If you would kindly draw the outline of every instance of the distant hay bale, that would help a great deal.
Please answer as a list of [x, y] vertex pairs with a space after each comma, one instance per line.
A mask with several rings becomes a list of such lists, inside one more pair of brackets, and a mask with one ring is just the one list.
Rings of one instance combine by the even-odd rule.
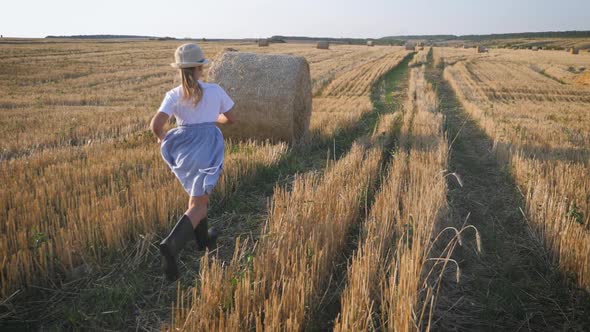
[[476, 52], [478, 53], [482, 53], [487, 52], [487, 49], [485, 47], [481, 46], [477, 45], [479, 46], [476, 46]]
[[228, 47], [229, 48], [224, 48], [224, 50], [222, 51], [227, 52], [238, 52], [239, 50], [234, 48]]
[[240, 52], [226, 52], [211, 67], [209, 73], [209, 81], [215, 82], [224, 88], [235, 103], [234, 109], [239, 123], [234, 126], [223, 127], [222, 131], [226, 137], [240, 139], [261, 139], [282, 140], [290, 142], [298, 140], [306, 135], [308, 131], [312, 107], [312, 96], [309, 66], [305, 58], [298, 56], [259, 54]]
[[405, 45], [405, 50], [415, 51], [415, 46], [413, 44], [407, 43]]
[[577, 48], [573, 47], [572, 46], [569, 50], [570, 53], [575, 55], [578, 54], [579, 54], [579, 50]]
[[259, 39], [258, 42], [258, 46], [261, 47], [268, 47], [269, 45], [269, 41], [266, 39]]
[[372, 40], [368, 40], [370, 41], [367, 41], [367, 46], [372, 47], [374, 46], [374, 42]]
[[539, 47], [534, 46], [530, 49], [533, 51], [539, 51]]
[[327, 41], [319, 41], [316, 46], [317, 49], [329, 49], [329, 42]]

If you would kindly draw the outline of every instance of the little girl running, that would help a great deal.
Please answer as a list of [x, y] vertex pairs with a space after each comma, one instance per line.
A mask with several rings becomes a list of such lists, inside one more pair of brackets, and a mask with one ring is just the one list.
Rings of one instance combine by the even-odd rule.
[[[184, 44], [177, 48], [175, 54], [175, 62], [170, 65], [180, 70], [182, 84], [166, 93], [165, 97], [158, 111], [151, 121], [151, 128], [161, 146], [161, 153], [163, 158], [189, 195], [188, 209], [172, 229], [170, 233], [160, 244], [160, 251], [163, 258], [164, 271], [168, 280], [173, 281], [179, 278], [176, 257], [186, 243], [194, 237], [199, 250], [211, 249], [215, 247], [218, 234], [214, 228], [208, 229], [207, 222], [207, 206], [209, 197], [221, 174], [224, 160], [224, 142], [222, 134], [216, 124], [231, 124], [235, 122], [234, 116], [231, 111], [234, 103], [223, 89], [217, 84], [205, 83], [199, 80], [203, 73], [203, 67], [209, 63], [199, 46], [195, 44]], [[165, 133], [164, 127], [170, 116], [175, 116], [178, 126]]]

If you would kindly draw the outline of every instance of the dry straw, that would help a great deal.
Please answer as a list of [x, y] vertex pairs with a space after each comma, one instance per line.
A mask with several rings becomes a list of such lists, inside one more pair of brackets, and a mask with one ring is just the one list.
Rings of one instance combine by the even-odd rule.
[[209, 80], [218, 83], [224, 88], [235, 103], [234, 111], [241, 125], [222, 128], [225, 136], [238, 139], [247, 139], [251, 138], [262, 139], [282, 140], [290, 142], [303, 138], [308, 132], [312, 106], [311, 84], [309, 66], [305, 58], [297, 56], [260, 54], [236, 52], [229, 52], [223, 54], [209, 70]]
[[[425, 81], [423, 69], [414, 68], [411, 75], [409, 91], [400, 137], [401, 151], [396, 154], [385, 178], [380, 192], [376, 193], [375, 202], [361, 232], [361, 243], [348, 268], [346, 287], [342, 293], [341, 312], [335, 323], [335, 331], [359, 331], [378, 330], [395, 331], [428, 330], [429, 312], [433, 310], [435, 292], [431, 288], [429, 280], [422, 280], [421, 275], [427, 275], [432, 261], [445, 265], [452, 260], [430, 256], [433, 234], [439, 219], [445, 212], [446, 183], [440, 175], [447, 162], [447, 142], [442, 129], [442, 117], [435, 113], [436, 101], [434, 90]], [[427, 294], [421, 301], [421, 294]]]
[[319, 41], [316, 46], [317, 49], [329, 49], [329, 42], [327, 41]]
[[573, 275], [579, 287], [590, 290], [590, 207], [588, 200], [590, 194], [589, 175], [590, 118], [584, 110], [588, 109], [587, 88], [576, 84], [565, 84], [538, 74], [538, 68], [542, 66], [548, 68], [546, 72], [551, 74], [570, 73], [566, 71], [552, 70], [554, 65], [571, 66], [572, 61], [583, 63], [586, 59], [564, 57], [555, 51], [532, 57], [526, 53], [509, 52], [497, 60], [480, 58], [469, 61], [461, 61], [445, 68], [444, 77], [450, 84], [465, 108], [479, 123], [481, 127], [494, 141], [494, 151], [500, 164], [509, 167], [524, 197], [526, 218], [532, 229], [544, 244], [554, 264], [564, 272]]
[[[337, 161], [329, 163], [323, 175], [313, 172], [297, 176], [288, 187], [277, 186], [270, 203], [268, 222], [249, 263], [243, 264], [246, 256], [237, 244], [236, 254], [231, 263], [222, 266], [220, 262], [202, 262], [201, 281], [195, 289], [183, 291], [184, 296], [189, 300], [174, 314], [175, 320], [171, 326], [189, 330], [301, 330], [305, 328], [307, 320], [316, 312], [333, 272], [333, 262], [338, 259], [346, 246], [351, 226], [358, 221], [368, 193], [373, 185], [380, 170], [383, 147], [388, 141], [388, 132], [395, 130], [398, 116], [384, 116], [373, 135], [358, 140], [346, 155]], [[367, 71], [357, 71], [348, 83], [361, 86], [352, 90], [364, 91], [365, 84], [372, 84], [385, 72], [380, 69], [365, 77]], [[369, 97], [336, 97], [338, 104], [324, 104], [321, 108], [331, 107], [348, 110], [342, 113], [354, 113], [358, 107], [348, 108], [347, 104]], [[378, 59], [372, 66], [388, 68], [392, 59], [402, 60], [403, 53]], [[336, 120], [342, 116], [337, 110], [331, 110], [327, 113]]]
[[[0, 194], [0, 218], [3, 222], [0, 234], [0, 251], [4, 258], [0, 266], [1, 295], [5, 298], [28, 285], [44, 286], [58, 278], [75, 277], [80, 265], [90, 261], [103, 262], [110, 250], [124, 250], [142, 234], [151, 234], [166, 230], [186, 207], [182, 189], [166, 169], [151, 135], [145, 135], [146, 117], [157, 109], [164, 92], [173, 87], [175, 73], [160, 65], [169, 61], [170, 49], [162, 49], [160, 42], [110, 44], [80, 43], [60, 44], [59, 61], [42, 72], [23, 73], [16, 80], [13, 74], [0, 78], [0, 90], [9, 93], [0, 97], [0, 104], [6, 121], [15, 126], [2, 126], [0, 156], [0, 183], [5, 184]], [[215, 203], [226, 200], [248, 179], [280, 161], [287, 148], [287, 144], [262, 144], [258, 142], [228, 143], [225, 170], [212, 198]], [[381, 68], [390, 58], [372, 63], [386, 54], [398, 52], [401, 60], [402, 51], [382, 48], [371, 49], [349, 46], [334, 49], [330, 52], [309, 52], [310, 45], [277, 44], [277, 51], [303, 55], [312, 63], [311, 74], [317, 91], [353, 68], [369, 63]], [[332, 137], [335, 131], [350, 129], [372, 106], [367, 92], [361, 96], [316, 98], [320, 101], [314, 109], [315, 128], [322, 137]], [[55, 45], [33, 44], [11, 48], [16, 57], [0, 57], [0, 67], [12, 72], [21, 71], [23, 64], [13, 60], [25, 54], [32, 62], [43, 62]], [[152, 56], [141, 59], [137, 70], [129, 71], [119, 57], [148, 49]], [[362, 76], [349, 78], [355, 92], [372, 84], [381, 71], [365, 71]], [[97, 47], [105, 51], [101, 59], [80, 76], [77, 60], [89, 60]], [[202, 47], [209, 58], [221, 52], [224, 47], [238, 47], [234, 44], [206, 43]], [[240, 50], [257, 50], [257, 44], [240, 45]], [[40, 81], [52, 81], [52, 84], [34, 84]], [[78, 50], [90, 51], [80, 57]], [[22, 131], [30, 126], [35, 131]], [[46, 112], [38, 113], [40, 105]], [[19, 108], [18, 114], [9, 110]]]

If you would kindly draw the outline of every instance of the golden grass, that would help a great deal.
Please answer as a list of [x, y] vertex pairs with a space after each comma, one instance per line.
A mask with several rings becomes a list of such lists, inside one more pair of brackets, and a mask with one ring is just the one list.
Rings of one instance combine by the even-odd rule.
[[586, 69], [584, 72], [576, 76], [574, 79], [575, 82], [582, 85], [590, 85], [590, 70]]
[[[447, 163], [447, 143], [442, 128], [442, 115], [436, 113], [436, 98], [431, 86], [425, 81], [423, 68], [414, 68], [411, 73], [407, 104], [400, 139], [402, 150], [396, 154], [382, 183], [381, 190], [376, 194], [375, 201], [363, 228], [361, 243], [348, 268], [347, 283], [341, 298], [341, 312], [335, 324], [335, 331], [397, 330], [402, 331], [429, 329], [423, 324], [426, 308], [430, 307], [435, 293], [430, 289], [428, 280], [423, 280], [430, 256], [431, 243], [438, 219], [444, 214], [446, 203], [446, 184], [442, 173]], [[429, 295], [420, 298], [422, 291]]]
[[[2, 163], [0, 169], [11, 180], [5, 183], [8, 189], [0, 192], [0, 205], [2, 209], [2, 234], [0, 238], [0, 250], [5, 258], [0, 266], [3, 272], [0, 279], [4, 293], [8, 292], [21, 283], [30, 284], [35, 281], [53, 277], [58, 273], [68, 272], [86, 261], [100, 261], [106, 249], [125, 249], [128, 241], [141, 233], [157, 231], [164, 228], [186, 205], [184, 193], [178, 186], [174, 177], [161, 161], [157, 148], [149, 143], [138, 146], [117, 147], [107, 151], [103, 145], [87, 146], [68, 149], [68, 159], [56, 159], [55, 154], [48, 151], [27, 158], [26, 163], [15, 160]], [[257, 168], [275, 165], [288, 148], [284, 143], [273, 145], [248, 142], [228, 146], [228, 150], [236, 150], [244, 152], [228, 154], [226, 161], [225, 170], [213, 199], [220, 200], [229, 196], [243, 179], [255, 175]], [[31, 188], [24, 191], [17, 188]]]
[[[469, 58], [445, 69], [444, 75], [467, 110], [494, 141], [494, 148], [499, 160], [509, 166], [525, 198], [525, 212], [531, 227], [547, 247], [554, 262], [565, 272], [571, 273], [580, 287], [590, 290], [590, 245], [590, 203], [587, 199], [590, 195], [590, 149], [590, 88], [569, 83], [569, 79], [548, 74], [540, 68], [563, 66], [576, 67], [585, 66], [590, 59], [587, 55], [571, 56], [564, 52], [557, 54], [552, 51], [537, 53], [501, 50], [494, 58]], [[447, 48], [440, 53], [448, 53]]]
[[[189, 291], [188, 301], [179, 309], [173, 326], [191, 330], [243, 330], [264, 328], [270, 330], [299, 330], [303, 328], [310, 309], [321, 294], [331, 270], [331, 263], [344, 245], [349, 227], [358, 218], [363, 199], [372, 185], [379, 170], [382, 151], [376, 147], [368, 149], [360, 144], [355, 144], [347, 155], [326, 170], [322, 178], [315, 173], [305, 174], [295, 179], [290, 190], [277, 187], [273, 196], [266, 230], [252, 255], [237, 254], [225, 269], [214, 260], [210, 264], [215, 267], [202, 271], [202, 280], [222, 280], [222, 284], [200, 282], [201, 286]], [[239, 257], [248, 257], [245, 263]], [[213, 310], [203, 310], [203, 308], [216, 308]], [[208, 262], [202, 261], [202, 267]]]
[[344, 73], [335, 79], [323, 90], [322, 95], [327, 96], [365, 96], [369, 95], [371, 87], [375, 81], [384, 74], [399, 64], [408, 53], [404, 50], [391, 48], [390, 51], [379, 58], [360, 65]]
[[[0, 123], [3, 129], [0, 135], [0, 179], [4, 186], [0, 194], [1, 223], [0, 250], [2, 254], [0, 278], [2, 297], [7, 296], [20, 287], [44, 282], [55, 277], [66, 278], [78, 265], [101, 261], [106, 251], [122, 250], [141, 234], [162, 231], [184, 209], [186, 202], [184, 193], [159, 156], [158, 148], [147, 127], [165, 92], [176, 84], [175, 71], [169, 67], [177, 42], [143, 42], [108, 43], [97, 42], [67, 42], [51, 44], [34, 42], [17, 45], [0, 45], [0, 88], [4, 92], [0, 97]], [[275, 45], [259, 49], [255, 44], [201, 43], [207, 57], [214, 58], [228, 47], [249, 51], [304, 55], [310, 64], [314, 92], [318, 91], [351, 68], [380, 59], [387, 60], [394, 48], [347, 46], [334, 45], [329, 53], [306, 45]], [[282, 143], [272, 145], [262, 142], [228, 144], [225, 171], [212, 201], [222, 200], [232, 194], [244, 179], [254, 176], [259, 168], [276, 165], [289, 148]], [[354, 115], [342, 111], [330, 112], [331, 121], [339, 125], [352, 124], [366, 109], [366, 100], [347, 104]], [[318, 124], [314, 130], [320, 136], [338, 129], [312, 114], [312, 123]], [[315, 110], [319, 115], [325, 110], [336, 110], [339, 102], [336, 95], [333, 101], [320, 103]], [[372, 82], [358, 81], [363, 86]]]
[[[332, 272], [332, 264], [346, 245], [347, 234], [352, 224], [358, 220], [363, 203], [379, 173], [384, 146], [389, 144], [390, 137], [398, 119], [398, 115], [386, 115], [381, 117], [380, 122], [371, 136], [357, 140], [347, 155], [326, 169], [323, 177], [315, 173], [303, 174], [295, 179], [289, 189], [277, 187], [271, 201], [267, 225], [252, 254], [237, 250], [232, 261], [226, 266], [215, 260], [204, 259], [200, 264], [212, 266], [201, 272], [201, 282], [198, 286], [179, 295], [184, 301], [175, 309], [175, 318], [170, 329], [178, 328], [192, 330], [242, 330], [246, 329], [287, 330], [300, 330], [304, 328], [312, 312], [316, 308]], [[366, 98], [366, 112], [371, 110], [367, 86], [372, 84], [384, 74], [403, 59], [404, 52], [376, 60], [377, 73], [373, 73], [373, 67], [366, 67], [364, 71], [355, 71], [356, 77], [351, 77], [353, 85], [348, 85], [344, 91], [357, 91], [359, 96], [337, 98], [333, 88], [327, 90], [334, 100], [343, 103], [324, 108], [326, 113], [342, 112], [351, 108], [343, 108], [347, 99]], [[220, 283], [206, 283], [202, 280], [224, 280]], [[332, 113], [332, 121], [338, 121], [338, 116]], [[338, 130], [342, 123], [338, 122], [338, 126], [328, 128]], [[356, 121], [361, 114], [349, 123]]]
[[[364, 64], [345, 72], [325, 87], [313, 101], [313, 113], [310, 125], [310, 131], [315, 135], [323, 138], [332, 136], [339, 130], [345, 130], [355, 124], [365, 114], [371, 111], [373, 107], [370, 98], [370, 90], [374, 83], [383, 75], [398, 65], [408, 53], [400, 48], [390, 48], [389, 52], [378, 58], [370, 60]], [[389, 49], [380, 47], [374, 49]]]

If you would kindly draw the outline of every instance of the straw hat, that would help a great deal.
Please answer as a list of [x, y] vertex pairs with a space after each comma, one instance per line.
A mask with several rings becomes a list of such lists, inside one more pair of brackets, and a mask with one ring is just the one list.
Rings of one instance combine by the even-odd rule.
[[210, 64], [208, 60], [204, 58], [204, 54], [200, 47], [195, 44], [188, 43], [180, 46], [176, 49], [175, 54], [175, 63], [171, 63], [171, 66], [175, 68], [187, 68]]

